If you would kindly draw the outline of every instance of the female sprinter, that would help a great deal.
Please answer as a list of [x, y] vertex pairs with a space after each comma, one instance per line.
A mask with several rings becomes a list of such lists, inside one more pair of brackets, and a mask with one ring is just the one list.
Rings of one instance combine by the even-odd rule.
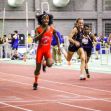
[[85, 52], [85, 69], [87, 77], [88, 78], [90, 78], [90, 76], [88, 68], [88, 64], [91, 54], [93, 46], [93, 42], [96, 42], [96, 38], [90, 31], [90, 29], [88, 25], [85, 25], [84, 28], [83, 34], [84, 33], [82, 37], [82, 45]]
[[36, 68], [34, 73], [35, 77], [35, 80], [33, 86], [33, 90], [37, 90], [38, 82], [38, 78], [40, 74], [40, 71], [43, 58], [45, 58], [46, 62], [46, 65], [49, 67], [51, 67], [53, 63], [51, 52], [50, 48], [51, 48], [52, 35], [53, 37], [53, 34], [56, 39], [58, 43], [58, 53], [60, 53], [60, 46], [59, 42], [58, 37], [56, 34], [56, 30], [50, 25], [53, 23], [53, 16], [44, 12], [44, 13], [38, 16], [37, 17], [38, 22], [39, 26], [36, 28], [35, 32], [36, 36], [34, 40], [36, 41], [34, 42], [38, 41], [38, 46], [36, 54]]
[[76, 21], [75, 25], [68, 37], [69, 37], [69, 41], [70, 43], [68, 48], [68, 52], [66, 56], [65, 54], [65, 56], [68, 62], [69, 61], [70, 61], [75, 51], [76, 52], [77, 52], [81, 60], [80, 73], [80, 80], [85, 80], [86, 78], [84, 73], [85, 63], [85, 55], [82, 45], [82, 40], [81, 42], [82, 39], [81, 38], [83, 34], [84, 22], [84, 20], [82, 18], [78, 18]]

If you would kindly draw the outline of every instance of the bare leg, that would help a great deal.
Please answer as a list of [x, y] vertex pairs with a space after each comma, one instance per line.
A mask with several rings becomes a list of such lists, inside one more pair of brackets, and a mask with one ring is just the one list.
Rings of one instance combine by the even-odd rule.
[[88, 64], [90, 57], [90, 55], [89, 57], [85, 51], [86, 58], [85, 56], [86, 60], [85, 61], [85, 69], [87, 77], [88, 78], [90, 78], [90, 76], [88, 68]]
[[49, 68], [50, 67], [53, 65], [53, 59], [52, 58], [48, 58], [47, 60], [46, 58], [46, 64]]
[[80, 57], [81, 61], [80, 72], [80, 80], [86, 79], [85, 78], [84, 70], [85, 66], [85, 54], [83, 48], [79, 48], [78, 53]]
[[66, 61], [67, 59], [68, 65], [72, 65], [71, 64], [70, 62], [74, 53], [75, 52], [72, 52], [68, 51]]
[[36, 63], [36, 68], [34, 73], [35, 79], [33, 86], [33, 90], [37, 90], [38, 82], [38, 78], [40, 74], [41, 64], [42, 63]]

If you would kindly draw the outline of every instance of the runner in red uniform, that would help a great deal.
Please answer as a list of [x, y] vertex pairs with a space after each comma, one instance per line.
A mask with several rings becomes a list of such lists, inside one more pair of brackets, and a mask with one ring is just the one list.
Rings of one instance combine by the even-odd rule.
[[43, 58], [44, 57], [46, 61], [46, 65], [49, 67], [51, 67], [53, 63], [51, 52], [51, 46], [52, 36], [54, 35], [56, 38], [58, 42], [59, 53], [58, 51], [59, 54], [60, 52], [60, 47], [58, 37], [56, 34], [56, 30], [50, 25], [53, 23], [53, 16], [44, 12], [43, 14], [38, 16], [37, 18], [39, 25], [36, 29], [35, 32], [36, 36], [34, 40], [37, 41], [38, 41], [38, 46], [36, 56], [36, 68], [34, 73], [35, 75], [35, 80], [33, 85], [33, 89], [36, 90], [37, 90], [38, 82], [38, 76], [40, 75], [40, 71]]

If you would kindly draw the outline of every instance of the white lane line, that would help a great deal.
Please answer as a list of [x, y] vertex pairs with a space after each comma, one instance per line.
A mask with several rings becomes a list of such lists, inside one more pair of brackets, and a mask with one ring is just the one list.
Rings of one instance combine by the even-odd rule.
[[8, 101], [13, 100], [17, 101], [20, 100], [21, 102], [22, 98], [19, 98], [15, 96], [9, 96], [5, 97], [7, 96], [2, 96], [1, 98], [0, 96], [0, 101]]
[[[69, 92], [67, 91], [59, 90], [51, 88], [39, 86], [39, 87], [44, 89], [49, 90], [56, 92], [59, 92], [72, 95], [76, 96], [74, 95], [86, 97], [91, 99], [95, 99], [107, 102], [111, 102], [111, 101], [101, 98], [103, 99], [100, 98], [97, 98], [89, 96], [82, 95], [74, 93]], [[18, 83], [24, 85], [22, 84], [27, 85], [31, 85], [32, 87], [32, 84], [20, 82], [7, 79], [2, 79], [0, 78], [2, 80], [3, 80], [11, 82]]]
[[24, 108], [17, 106], [9, 104], [2, 102], [0, 102], [0, 104], [4, 105], [18, 109], [25, 111], [32, 111], [32, 110]]
[[[29, 101], [28, 102], [26, 101], [26, 103], [25, 104], [19, 105], [18, 106], [27, 106], [28, 105], [29, 106], [29, 105], [39, 105], [39, 104], [42, 104], [43, 105], [43, 104], [53, 104], [53, 103], [55, 104], [55, 103], [58, 103], [69, 107], [75, 107], [75, 108], [84, 109], [89, 111], [101, 111], [101, 110], [96, 110], [97, 109], [87, 108], [87, 107], [81, 107], [81, 106], [77, 106], [77, 105], [71, 105], [71, 104], [64, 103], [64, 102], [71, 102], [70, 100], [66, 100], [66, 101], [63, 100], [43, 100], [41, 102], [38, 100], [38, 101], [33, 101], [33, 102]], [[92, 99], [83, 99], [83, 102], [84, 100], [86, 101], [87, 100], [89, 101], [89, 100], [92, 100]], [[6, 107], [3, 107], [3, 108], [6, 108]], [[28, 110], [28, 111], [31, 111], [31, 110]], [[0, 107], [1, 109], [2, 107]], [[73, 101], [73, 100], [72, 100]], [[62, 102], [63, 101], [63, 102]], [[33, 102], [34, 102], [34, 103]], [[35, 103], [36, 102], [36, 103]]]
[[89, 111], [104, 111], [102, 110], [98, 110], [90, 108], [78, 106], [77, 105], [73, 105], [61, 102], [56, 102], [59, 104], [60, 104], [70, 107], [78, 108], [83, 110], [84, 109], [86, 111], [86, 110]]
[[[75, 96], [82, 96], [87, 97], [93, 99], [91, 98], [96, 99], [92, 97], [91, 97], [78, 94], [65, 91], [61, 90], [59, 90], [55, 89], [46, 87], [38, 86], [38, 87], [49, 90], [56, 92], [59, 92], [72, 95]], [[31, 85], [32, 87], [32, 84], [21, 82], [7, 79], [2, 78], [4, 79], [0, 78], [2, 80], [3, 80], [16, 83], [27, 85]]]
[[[59, 104], [63, 104], [67, 106], [70, 106], [70, 107], [75, 107], [80, 109], [87, 109], [87, 110], [90, 109], [91, 111], [101, 111], [101, 110], [91, 109], [86, 107], [77, 106], [77, 105], [71, 105], [71, 104], [67, 104], [62, 102], [58, 102]], [[39, 87], [44, 89], [51, 90], [51, 91], [62, 92], [67, 94], [72, 94], [72, 95], [75, 95], [74, 93], [71, 93], [66, 91], [62, 91], [62, 90], [56, 90], [57, 89], [47, 88], [47, 87]], [[2, 79], [2, 80], [5, 80], [5, 81], [10, 81], [10, 82], [18, 83], [23, 85], [24, 84], [24, 85], [32, 85], [28, 83], [18, 82], [17, 81], [7, 80], [7, 79]], [[89, 97], [89, 96], [84, 96], [84, 97], [92, 98], [92, 99], [96, 99], [101, 101], [105, 101], [105, 102], [111, 102], [111, 101], [105, 100], [104, 99], [98, 99], [99, 98]], [[30, 111], [29, 109], [28, 111]], [[1, 79], [1, 78], [0, 78]], [[81, 95], [82, 96], [82, 95]]]
[[[91, 89], [92, 90], [104, 92], [111, 93], [111, 91], [105, 90], [94, 88], [83, 86], [76, 85], [72, 84], [65, 83], [53, 81], [41, 79], [38, 80], [41, 80], [53, 83], [58, 84], [72, 86], [73, 87], [74, 86], [87, 89]], [[1, 72], [0, 73], [8, 75], [17, 76], [19, 77], [31, 79], [31, 77], [28, 77], [15, 74], [12, 74]]]
[[46, 81], [51, 83], [63, 85], [72, 86], [72, 87], [75, 86], [81, 88], [94, 90], [104, 92], [111, 93], [111, 91], [104, 90], [100, 89], [94, 88], [83, 86], [81, 86], [73, 84], [65, 83], [59, 82], [48, 80], [41, 79], [41, 80]]
[[[34, 105], [37, 104], [35, 105], [44, 104], [54, 103], [61, 102], [65, 102], [78, 101], [90, 101], [94, 100], [94, 101], [97, 99], [59, 99], [49, 100], [51, 99], [47, 100], [49, 99], [46, 99], [42, 100], [32, 100], [18, 101], [13, 100], [15, 101], [12, 100], [8, 101], [2, 101], [0, 102], [7, 103], [22, 103], [22, 105], [18, 105], [19, 107], [22, 106], [30, 105]], [[6, 108], [10, 106], [3, 106], [1, 107], [0, 108]]]
[[77, 98], [79, 99], [55, 99], [49, 100], [51, 99], [47, 100], [49, 99], [37, 100], [31, 100], [17, 101], [13, 100], [7, 101], [2, 101], [0, 102], [5, 102], [9, 103], [7, 102], [12, 103], [21, 103], [25, 102], [25, 103], [38, 102], [38, 103], [41, 102], [39, 103], [44, 102], [51, 102], [62, 101], [66, 101], [64, 102], [69, 101], [88, 101], [92, 100], [90, 101], [95, 100], [93, 101], [98, 100], [100, 99], [83, 99]]

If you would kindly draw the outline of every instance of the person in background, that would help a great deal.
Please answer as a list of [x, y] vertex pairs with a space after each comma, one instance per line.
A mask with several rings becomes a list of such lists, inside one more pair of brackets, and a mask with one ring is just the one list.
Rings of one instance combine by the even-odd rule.
[[11, 58], [12, 46], [11, 47], [12, 41], [12, 36], [10, 32], [7, 37], [8, 37], [8, 43], [9, 55], [10, 59]]
[[0, 36], [0, 44], [3, 44], [3, 40]]
[[96, 37], [96, 42], [94, 42], [95, 50], [95, 54], [96, 58], [94, 59], [98, 60], [99, 58], [99, 54], [101, 45], [101, 41], [100, 36], [99, 37], [96, 33], [94, 34]]
[[16, 30], [15, 29], [14, 34], [12, 37], [12, 56], [11, 60], [14, 60], [18, 58], [18, 51], [19, 39], [18, 31]]
[[3, 56], [3, 40], [1, 36], [0, 38], [0, 58], [4, 57]]
[[31, 47], [33, 42], [33, 37], [32, 39], [31, 34], [28, 34], [28, 42], [27, 40], [28, 44], [28, 48], [30, 48]]
[[111, 34], [110, 32], [107, 42], [110, 46], [111, 44]]
[[110, 54], [111, 52], [111, 33], [110, 33], [108, 38], [107, 41], [108, 46], [110, 50]]
[[[61, 53], [58, 53], [58, 46], [56, 45], [58, 45], [55, 37], [54, 36], [53, 34], [51, 45], [52, 45], [52, 50], [53, 58], [55, 65], [61, 65], [62, 63], [62, 57]], [[57, 31], [56, 34], [57, 34], [59, 38], [60, 46], [62, 45], [63, 41], [61, 35], [59, 31]]]

